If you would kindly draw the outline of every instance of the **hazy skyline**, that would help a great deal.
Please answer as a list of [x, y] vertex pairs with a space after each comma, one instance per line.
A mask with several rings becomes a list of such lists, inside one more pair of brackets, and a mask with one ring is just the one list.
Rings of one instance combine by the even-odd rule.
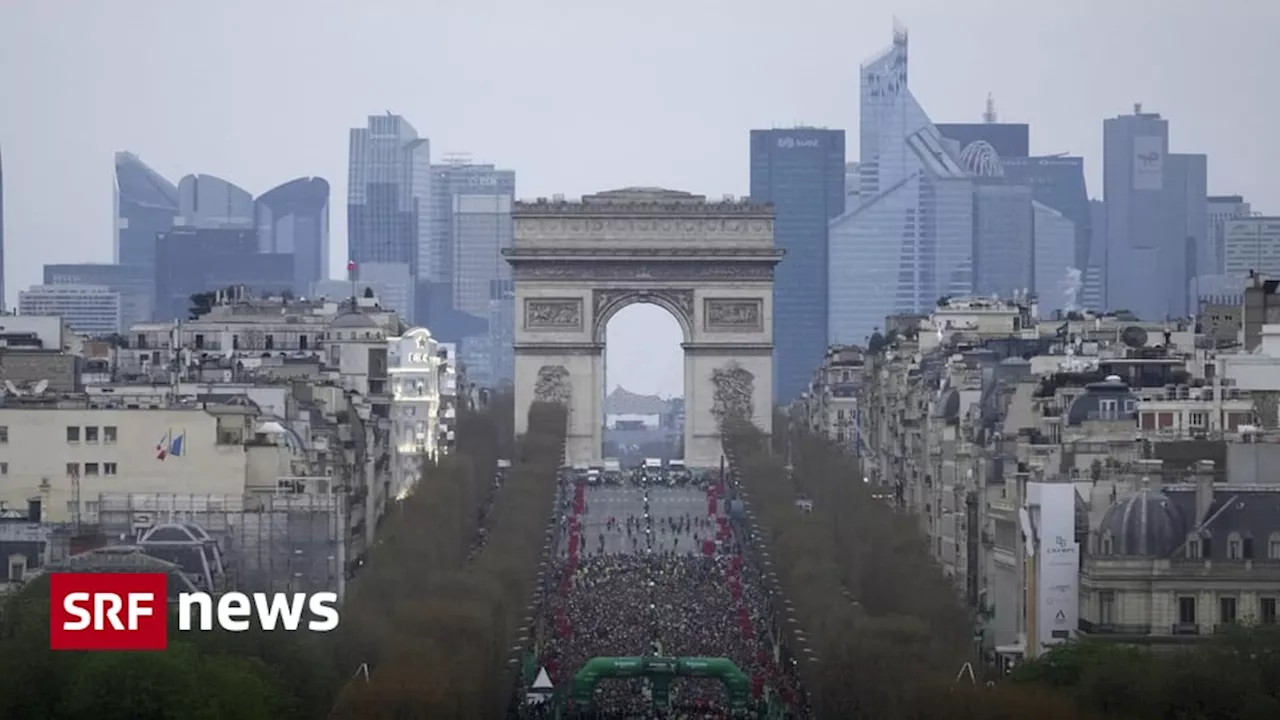
[[[516, 171], [519, 196], [575, 195], [629, 185], [656, 185], [720, 196], [747, 193], [749, 129], [801, 124], [858, 130], [858, 65], [889, 44], [894, 14], [911, 32], [911, 89], [935, 122], [979, 121], [987, 92], [994, 94], [1002, 121], [1030, 123], [1032, 152], [1083, 154], [1091, 196], [1101, 197], [1102, 119], [1131, 112], [1135, 102], [1170, 119], [1172, 152], [1208, 153], [1210, 194], [1243, 194], [1259, 212], [1280, 212], [1280, 143], [1272, 127], [1280, 105], [1262, 71], [1280, 64], [1271, 31], [1280, 25], [1280, 6], [1258, 2], [1040, 2], [914, 0], [876, 5], [800, 0], [781, 7], [759, 1], [648, 2], [642, 8], [577, 1], [363, 2], [118, 0], [111, 3], [9, 2], [0, 7], [0, 139], [4, 157], [7, 291], [11, 305], [19, 290], [39, 281], [42, 263], [111, 260], [111, 171], [114, 151], [129, 150], [174, 182], [188, 173], [215, 174], [258, 194], [297, 176], [322, 176], [331, 182], [331, 273], [338, 275], [346, 259], [347, 131], [384, 110], [403, 115], [432, 143], [434, 158], [459, 151]], [[609, 384], [668, 395], [681, 392], [677, 325], [664, 311], [645, 306], [610, 325]]]

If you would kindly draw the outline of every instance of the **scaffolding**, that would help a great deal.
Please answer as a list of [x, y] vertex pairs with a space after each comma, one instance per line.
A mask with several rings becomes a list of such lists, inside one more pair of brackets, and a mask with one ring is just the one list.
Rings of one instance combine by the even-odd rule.
[[111, 543], [133, 543], [152, 526], [169, 523], [196, 524], [217, 542], [226, 568], [225, 588], [245, 592], [336, 592], [343, 595], [345, 516], [342, 496], [316, 494], [208, 495], [167, 493], [100, 494], [98, 518], [101, 530]]

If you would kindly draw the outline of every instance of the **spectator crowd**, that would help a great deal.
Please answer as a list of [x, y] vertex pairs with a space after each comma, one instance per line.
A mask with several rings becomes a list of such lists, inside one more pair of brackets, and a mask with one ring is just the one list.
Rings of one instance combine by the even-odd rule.
[[[540, 643], [539, 656], [557, 688], [570, 688], [575, 674], [594, 656], [727, 657], [750, 678], [753, 702], [762, 707], [767, 695], [790, 706], [797, 704], [798, 687], [793, 673], [784, 671], [774, 644], [768, 592], [743, 557], [727, 515], [720, 485], [664, 491], [704, 495], [693, 502], [696, 512], [672, 513], [682, 505], [668, 502], [651, 506], [648, 488], [642, 484], [628, 492], [643, 494], [643, 512], [621, 517], [610, 516], [592, 503], [598, 490], [570, 480], [564, 490], [556, 581], [547, 603], [547, 629]], [[671, 709], [662, 711], [661, 717], [722, 717], [727, 709], [727, 696], [720, 680], [676, 677], [670, 684]], [[646, 679], [605, 679], [596, 686], [594, 717], [647, 718], [654, 714]]]

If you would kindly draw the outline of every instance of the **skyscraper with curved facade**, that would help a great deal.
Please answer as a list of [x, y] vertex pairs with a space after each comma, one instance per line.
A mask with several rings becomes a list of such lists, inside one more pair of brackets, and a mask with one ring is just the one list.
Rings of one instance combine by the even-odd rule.
[[179, 211], [175, 226], [202, 228], [251, 228], [254, 224], [254, 202], [252, 194], [228, 181], [212, 175], [191, 174], [183, 177], [178, 183]]
[[142, 266], [154, 271], [157, 233], [170, 231], [179, 215], [179, 189], [171, 182], [157, 173], [131, 152], [117, 152], [115, 156], [115, 172], [114, 195], [115, 217], [114, 260], [117, 264]]
[[255, 204], [256, 223], [261, 253], [288, 253], [294, 255], [295, 294], [308, 295], [314, 282], [325, 279], [328, 275], [329, 253], [329, 205], [330, 185], [325, 179], [317, 177], [301, 177], [277, 186], [259, 196]]
[[829, 343], [863, 344], [888, 315], [926, 312], [941, 297], [972, 293], [973, 227], [973, 188], [970, 178], [908, 88], [908, 42], [906, 30], [896, 29], [892, 45], [860, 68], [859, 206], [831, 220], [828, 277]]

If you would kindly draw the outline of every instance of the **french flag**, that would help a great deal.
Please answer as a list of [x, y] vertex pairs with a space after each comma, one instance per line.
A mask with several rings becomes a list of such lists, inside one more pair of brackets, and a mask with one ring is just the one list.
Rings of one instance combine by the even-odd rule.
[[166, 435], [161, 438], [156, 447], [156, 459], [163, 461], [169, 456], [179, 457], [184, 455], [185, 436], [185, 432], [181, 433], [175, 437], [171, 429]]

